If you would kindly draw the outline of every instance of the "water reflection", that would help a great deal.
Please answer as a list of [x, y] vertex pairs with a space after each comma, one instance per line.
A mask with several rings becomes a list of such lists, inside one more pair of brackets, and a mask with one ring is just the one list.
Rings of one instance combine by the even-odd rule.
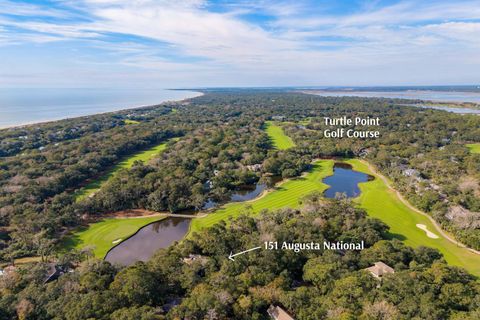
[[[260, 183], [250, 185], [244, 185], [240, 187], [232, 194], [227, 202], [240, 202], [252, 200], [256, 198], [261, 195], [263, 191], [264, 191], [268, 188], [266, 184]], [[209, 198], [202, 207], [202, 210], [206, 210], [211, 209], [221, 204], [221, 203], [215, 201]], [[270, 177], [272, 185], [282, 181], [282, 177], [277, 176]]]
[[[138, 261], [147, 261], [159, 249], [168, 247], [173, 243], [182, 239], [188, 231], [191, 219], [178, 217], [170, 217], [143, 227], [135, 234], [126, 240], [120, 243], [108, 252], [104, 259], [112, 263], [125, 266], [130, 265]], [[259, 196], [263, 191], [267, 189], [267, 185], [259, 183], [251, 186], [243, 186], [234, 192], [230, 198], [230, 201], [237, 202], [252, 200]], [[203, 210], [214, 208], [218, 203], [210, 199], [202, 207]], [[195, 210], [183, 210], [181, 214], [193, 214]], [[278, 181], [277, 177], [273, 177], [273, 181]]]
[[249, 186], [245, 186], [236, 191], [232, 196], [231, 195], [230, 201], [237, 202], [239, 202], [251, 200], [259, 196], [267, 187], [265, 184], [255, 184], [257, 185]]
[[191, 219], [175, 217], [170, 217], [163, 220], [147, 225], [142, 228], [134, 235], [111, 249], [104, 259], [112, 263], [126, 266], [132, 264], [137, 261], [148, 261], [154, 253], [159, 249], [168, 247], [174, 242], [182, 239], [188, 231]]
[[325, 198], [335, 198], [337, 194], [344, 194], [350, 198], [356, 197], [360, 195], [360, 190], [357, 183], [365, 182], [374, 178], [367, 174], [355, 171], [351, 168], [353, 167], [348, 164], [344, 163], [335, 163], [334, 167], [334, 171], [333, 175], [325, 178], [323, 180], [324, 183], [330, 186], [324, 193]]

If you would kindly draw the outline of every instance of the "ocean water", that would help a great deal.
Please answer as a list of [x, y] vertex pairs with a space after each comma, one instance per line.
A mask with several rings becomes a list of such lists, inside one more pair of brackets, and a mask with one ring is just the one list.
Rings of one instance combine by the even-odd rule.
[[200, 95], [200, 92], [160, 89], [67, 89], [63, 88], [55, 89], [34, 89], [16, 88], [12, 89], [0, 88], [0, 128], [75, 117], [157, 104], [167, 101], [180, 100]]

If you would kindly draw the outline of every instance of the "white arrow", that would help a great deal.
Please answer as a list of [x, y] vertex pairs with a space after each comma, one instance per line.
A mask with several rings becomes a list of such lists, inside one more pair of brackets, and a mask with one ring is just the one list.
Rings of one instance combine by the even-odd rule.
[[228, 258], [229, 259], [232, 261], [234, 261], [233, 257], [246, 253], [252, 251], [256, 250], [261, 249], [260, 245], [259, 247], [252, 248], [235, 254], [231, 254], [233, 253], [231, 252]]

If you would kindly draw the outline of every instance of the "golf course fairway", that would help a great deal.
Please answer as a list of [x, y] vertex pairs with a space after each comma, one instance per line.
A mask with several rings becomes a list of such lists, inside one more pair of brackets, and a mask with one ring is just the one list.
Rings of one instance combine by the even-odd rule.
[[[462, 267], [476, 276], [480, 276], [480, 256], [451, 242], [438, 232], [430, 219], [412, 210], [400, 200], [395, 191], [389, 188], [381, 178], [369, 168], [368, 164], [356, 159], [344, 160], [352, 166], [354, 170], [374, 176], [374, 180], [358, 184], [361, 191], [360, 197], [353, 199], [360, 207], [366, 210], [369, 216], [380, 219], [390, 227], [390, 233], [392, 237], [398, 238], [408, 245], [414, 247], [425, 246], [437, 249], [442, 253], [449, 264]], [[273, 210], [284, 208], [298, 208], [300, 204], [300, 199], [314, 191], [323, 192], [329, 187], [322, 182], [323, 178], [333, 174], [334, 160], [319, 160], [314, 162], [310, 171], [300, 177], [287, 180], [279, 184], [272, 190], [251, 201], [243, 202], [233, 202], [224, 205], [212, 213], [199, 218], [192, 219], [188, 237], [194, 232], [210, 227], [218, 222], [237, 217], [243, 213], [257, 216], [263, 209]], [[129, 237], [142, 227], [152, 222], [160, 220], [162, 217], [146, 217], [142, 218], [107, 218], [73, 234], [65, 243], [63, 247], [80, 249], [87, 246], [92, 246], [95, 256], [101, 258], [118, 242]], [[431, 233], [435, 234], [438, 238], [432, 238]]]
[[167, 145], [170, 140], [175, 140], [175, 138], [163, 142], [155, 146], [143, 151], [134, 154], [125, 158], [121, 161], [116, 164], [108, 170], [105, 174], [98, 178], [92, 181], [82, 188], [76, 191], [75, 195], [77, 201], [89, 196], [100, 190], [102, 186], [120, 170], [125, 169], [131, 168], [136, 161], [140, 161], [147, 162], [157, 155], [164, 151], [166, 149]]
[[267, 121], [266, 123], [265, 121], [265, 130], [266, 132], [269, 136], [272, 141], [273, 145], [276, 149], [282, 150], [286, 150], [296, 145], [295, 144], [292, 139], [285, 134], [282, 127], [278, 125], [271, 121]]
[[[344, 162], [351, 164], [354, 170], [374, 176], [375, 180], [358, 184], [361, 191], [360, 196], [354, 200], [359, 204], [359, 206], [367, 211], [369, 216], [380, 219], [390, 227], [390, 232], [393, 237], [398, 237], [406, 244], [413, 247], [425, 246], [437, 249], [443, 254], [446, 261], [452, 265], [463, 267], [476, 276], [480, 276], [480, 255], [474, 253], [465, 248], [459, 247], [447, 239], [438, 232], [432, 222], [426, 217], [410, 209], [401, 201], [393, 190], [388, 187], [380, 177], [370, 170], [367, 164], [357, 159], [352, 159]], [[416, 226], [417, 224], [426, 226], [427, 229], [437, 235], [437, 239], [430, 238], [425, 231]]]
[[129, 125], [140, 124], [140, 122], [135, 120], [127, 119], [125, 119], [124, 122], [124, 124]]
[[477, 143], [473, 144], [468, 144], [466, 145], [468, 149], [469, 149], [471, 153], [480, 154], [480, 143]]
[[[412, 247], [425, 246], [437, 249], [442, 253], [446, 261], [452, 265], [463, 267], [476, 276], [480, 276], [480, 255], [474, 253], [453, 243], [439, 233], [429, 218], [409, 208], [399, 197], [377, 174], [370, 169], [367, 163], [357, 159], [344, 160], [352, 166], [354, 170], [374, 176], [374, 180], [358, 184], [361, 191], [360, 197], [353, 199], [360, 207], [366, 210], [369, 216], [380, 219], [389, 226], [391, 236], [401, 239], [404, 243]], [[187, 237], [191, 236], [193, 232], [209, 227], [219, 222], [234, 218], [246, 212], [255, 215], [266, 209], [273, 210], [284, 208], [299, 208], [301, 198], [315, 191], [322, 192], [329, 187], [322, 182], [323, 178], [333, 174], [334, 160], [319, 160], [312, 164], [312, 169], [301, 177], [287, 180], [278, 185], [272, 190], [253, 200], [245, 202], [234, 202], [223, 205], [212, 213], [200, 218], [193, 219]], [[120, 239], [126, 239], [143, 226], [159, 219], [159, 217], [132, 218], [121, 219], [108, 218], [75, 233], [67, 242], [67, 247], [74, 247], [78, 249], [90, 245], [94, 246], [94, 253], [96, 257], [103, 257], [111, 247], [115, 245], [114, 241]], [[82, 189], [82, 197], [97, 191], [118, 170], [131, 167], [136, 160], [148, 161], [166, 148], [167, 141], [159, 145], [128, 158], [114, 166], [106, 175]], [[284, 150], [294, 146], [293, 142], [290, 137], [286, 136], [282, 128], [269, 120], [265, 125], [265, 129], [277, 149]], [[480, 148], [480, 144], [466, 146], [473, 152]]]
[[219, 209], [203, 218], [195, 219], [191, 223], [189, 235], [193, 232], [209, 227], [223, 220], [236, 217], [245, 212], [247, 205], [254, 215], [265, 209], [272, 210], [288, 207], [291, 208], [298, 208], [300, 205], [299, 200], [303, 197], [315, 191], [323, 192], [329, 187], [321, 181], [323, 178], [333, 174], [334, 161], [325, 161], [321, 160], [314, 163], [311, 170], [306, 174], [301, 177], [290, 179], [276, 186], [273, 190], [254, 200], [245, 202], [237, 202], [229, 203], [219, 208]]
[[[365, 163], [355, 159], [343, 161], [352, 165], [354, 170], [374, 176], [374, 180], [358, 184], [362, 194], [354, 200], [361, 208], [365, 209], [370, 217], [378, 218], [389, 226], [391, 236], [401, 239], [404, 243], [412, 247], [425, 246], [437, 249], [444, 255], [446, 261], [452, 265], [463, 267], [476, 276], [480, 276], [480, 256], [451, 242], [440, 234], [428, 218], [408, 208], [377, 174], [372, 172]], [[305, 175], [299, 178], [289, 180], [283, 183], [270, 192], [259, 198], [248, 202], [227, 204], [203, 218], [193, 219], [188, 236], [191, 236], [193, 232], [209, 227], [221, 221], [236, 217], [245, 212], [254, 215], [265, 209], [273, 210], [287, 207], [292, 208], [298, 208], [300, 198], [314, 191], [323, 192], [328, 186], [321, 180], [333, 173], [334, 160], [319, 160], [314, 163], [312, 169]], [[424, 228], [438, 236], [438, 238], [430, 238]]]

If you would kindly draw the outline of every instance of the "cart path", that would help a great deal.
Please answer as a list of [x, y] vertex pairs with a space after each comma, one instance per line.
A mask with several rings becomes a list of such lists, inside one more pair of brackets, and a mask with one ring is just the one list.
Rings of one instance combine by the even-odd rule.
[[380, 178], [390, 190], [394, 192], [403, 204], [407, 206], [410, 209], [428, 218], [433, 225], [440, 234], [445, 238], [456, 245], [463, 248], [467, 249], [472, 252], [480, 255], [480, 251], [470, 248], [464, 244], [458, 241], [451, 236], [445, 231], [441, 227], [431, 216], [415, 207], [408, 202], [399, 191], [392, 187], [389, 180], [383, 175], [371, 164], [363, 159], [358, 159], [362, 162], [368, 166], [369, 170], [374, 174]]

